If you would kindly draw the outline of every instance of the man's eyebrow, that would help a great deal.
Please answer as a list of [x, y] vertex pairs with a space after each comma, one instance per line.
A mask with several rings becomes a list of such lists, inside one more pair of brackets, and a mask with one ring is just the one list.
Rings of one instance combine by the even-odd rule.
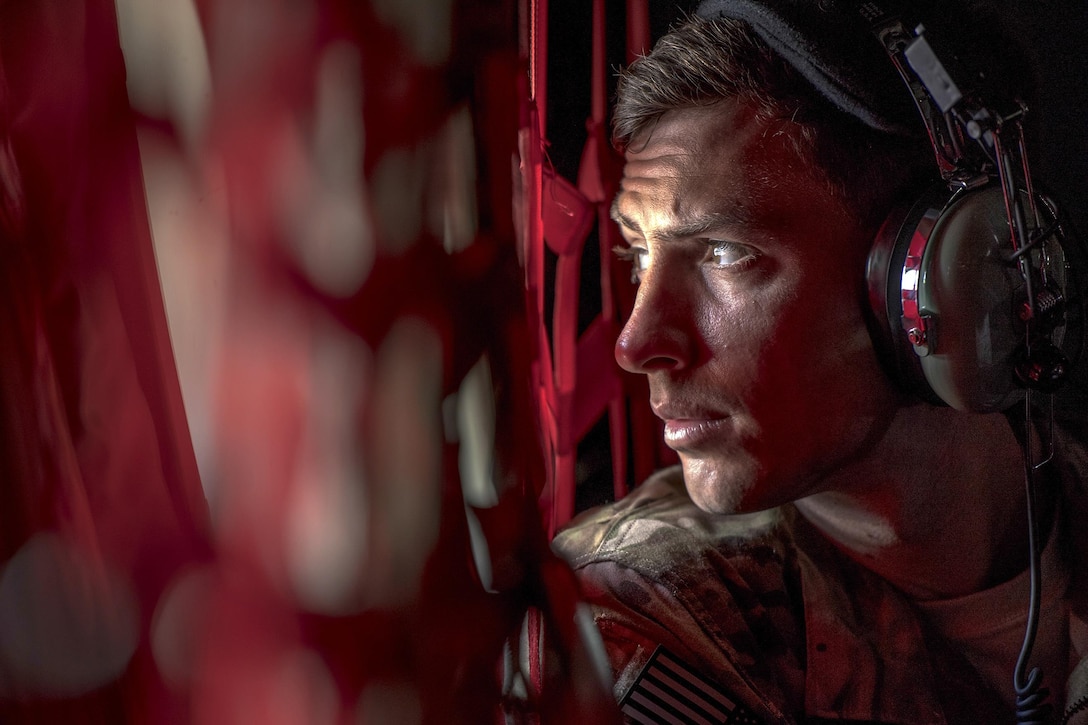
[[619, 198], [617, 195], [612, 202], [610, 209], [610, 215], [613, 220], [619, 224], [632, 230], [641, 233], [641, 228], [634, 220], [620, 212], [619, 207]]
[[[654, 230], [655, 238], [668, 241], [704, 236], [710, 232], [716, 230], [740, 227], [749, 225], [752, 221], [739, 208], [728, 211], [702, 214], [695, 218], [663, 229]], [[643, 231], [637, 221], [622, 213], [618, 208], [618, 199], [612, 204], [610, 213], [613, 220], [632, 231], [643, 235]]]
[[609, 216], [618, 224], [627, 228], [633, 232], [637, 232], [642, 235], [642, 229], [639, 223], [630, 218], [624, 213], [620, 211], [616, 201], [613, 201], [613, 206], [609, 212]]

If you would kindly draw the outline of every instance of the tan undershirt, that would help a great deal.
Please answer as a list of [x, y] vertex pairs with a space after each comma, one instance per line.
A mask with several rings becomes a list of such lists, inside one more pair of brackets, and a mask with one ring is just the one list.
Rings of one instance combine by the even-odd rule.
[[[979, 673], [1001, 696], [1010, 708], [1014, 708], [1016, 695], [1013, 686], [1013, 674], [1023, 641], [1029, 605], [1030, 574], [1026, 570], [1017, 577], [990, 589], [951, 599], [915, 602], [918, 608], [945, 640], [960, 650]], [[1043, 682], [1052, 692], [1052, 701], [1060, 711], [1064, 698], [1065, 681], [1069, 666], [1069, 614], [1065, 599], [1070, 574], [1061, 556], [1058, 532], [1060, 528], [1056, 521], [1041, 557], [1042, 579], [1042, 602], [1038, 629], [1027, 671], [1039, 665], [1044, 676]]]

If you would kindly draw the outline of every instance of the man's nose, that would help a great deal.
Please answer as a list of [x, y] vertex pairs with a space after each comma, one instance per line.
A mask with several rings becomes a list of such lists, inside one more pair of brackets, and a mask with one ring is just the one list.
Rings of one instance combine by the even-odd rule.
[[693, 320], [689, 301], [684, 297], [682, 284], [668, 285], [652, 270], [648, 270], [640, 284], [633, 309], [617, 340], [614, 353], [617, 361], [626, 371], [645, 374], [660, 370], [679, 370], [689, 366], [693, 360], [693, 345], [695, 337], [692, 333]]

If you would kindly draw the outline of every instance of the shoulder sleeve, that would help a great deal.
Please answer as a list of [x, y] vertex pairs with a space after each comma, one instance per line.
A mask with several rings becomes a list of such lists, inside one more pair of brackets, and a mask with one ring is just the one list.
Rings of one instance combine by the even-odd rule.
[[[735, 560], [737, 550], [765, 550], [765, 535], [776, 517], [770, 514], [736, 517], [707, 515], [696, 508], [685, 493], [678, 470], [671, 469], [648, 480], [623, 501], [583, 514], [556, 538], [552, 548], [572, 566], [605, 643], [615, 677], [615, 695], [621, 698], [660, 644], [770, 722], [791, 722], [773, 702], [785, 701], [758, 648], [753, 631], [765, 620], [758, 590], [781, 588], [781, 565], [768, 582], [757, 582], [753, 590], [750, 570]], [[745, 552], [739, 558], [752, 559]]]

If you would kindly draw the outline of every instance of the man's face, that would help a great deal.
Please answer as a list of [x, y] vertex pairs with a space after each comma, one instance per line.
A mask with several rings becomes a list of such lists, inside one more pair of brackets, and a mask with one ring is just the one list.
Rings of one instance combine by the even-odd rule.
[[621, 189], [613, 208], [641, 279], [633, 311], [616, 344], [616, 358], [625, 369], [648, 375], [652, 408], [665, 422], [665, 442], [679, 454], [688, 490], [696, 504], [707, 511], [751, 511], [778, 505], [828, 488], [827, 475], [865, 457], [892, 417], [899, 398], [878, 364], [863, 318], [865, 260], [870, 240], [831, 193], [825, 179], [790, 148], [783, 122], [760, 122], [745, 104], [725, 101], [712, 107], [671, 112], [629, 146]]

